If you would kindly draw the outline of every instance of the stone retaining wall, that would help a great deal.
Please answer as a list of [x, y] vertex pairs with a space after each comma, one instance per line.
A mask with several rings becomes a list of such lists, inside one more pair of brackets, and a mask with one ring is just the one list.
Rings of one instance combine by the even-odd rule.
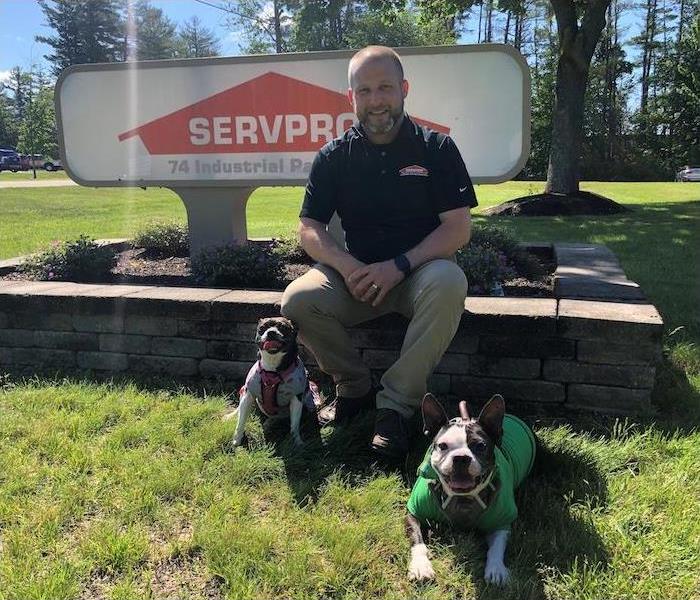
[[[609, 265], [617, 260], [603, 247], [580, 245], [554, 245], [558, 258], [568, 254], [567, 262], [560, 262], [555, 288], [566, 285], [568, 296], [553, 299], [469, 297], [458, 334], [431, 379], [429, 387], [437, 395], [482, 400], [496, 392], [502, 393], [514, 412], [546, 407], [550, 413], [571, 409], [627, 414], [648, 410], [660, 348], [663, 324], [655, 307], [647, 302], [638, 287]], [[0, 283], [0, 370], [29, 373], [39, 370], [76, 371], [99, 374], [122, 373], [151, 376], [161, 375], [179, 380], [217, 380], [231, 383], [232, 389], [241, 382], [256, 357], [256, 346], [252, 343], [257, 318], [279, 313], [280, 292], [44, 282], [4, 281]], [[397, 357], [406, 322], [393, 314], [352, 329], [351, 338], [377, 376]], [[594, 273], [599, 259], [606, 263], [604, 275]], [[307, 352], [304, 358], [313, 371], [314, 360]], [[579, 297], [574, 283], [582, 277]], [[585, 259], [585, 266], [576, 266], [576, 258]], [[613, 295], [621, 289], [622, 298]]]

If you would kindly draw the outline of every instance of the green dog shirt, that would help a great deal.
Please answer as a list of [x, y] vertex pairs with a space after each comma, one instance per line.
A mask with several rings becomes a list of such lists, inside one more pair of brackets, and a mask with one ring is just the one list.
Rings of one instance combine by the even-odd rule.
[[[495, 447], [495, 471], [492, 481], [500, 481], [500, 487], [491, 502], [478, 518], [475, 528], [483, 532], [508, 529], [517, 516], [517, 509], [514, 497], [514, 491], [530, 472], [535, 458], [535, 440], [533, 432], [523, 421], [512, 415], [505, 415], [503, 423], [503, 434], [500, 446]], [[408, 511], [424, 524], [428, 522], [448, 523], [449, 519], [441, 507], [441, 485], [430, 461], [433, 448], [431, 444], [418, 471], [418, 477], [407, 504]]]

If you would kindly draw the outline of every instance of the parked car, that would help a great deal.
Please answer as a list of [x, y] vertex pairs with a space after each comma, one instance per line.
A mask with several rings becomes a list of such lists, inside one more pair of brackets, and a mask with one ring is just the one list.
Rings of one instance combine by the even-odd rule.
[[700, 167], [696, 166], [686, 166], [677, 172], [676, 177], [676, 181], [681, 182], [696, 182], [700, 181]]
[[22, 170], [29, 170], [35, 168], [39, 169], [43, 168], [45, 160], [42, 154], [34, 154], [32, 155], [20, 155], [20, 162]]
[[12, 148], [0, 148], [0, 171], [7, 170], [14, 172], [21, 170], [20, 155]]
[[60, 160], [56, 159], [48, 159], [44, 162], [43, 166], [46, 171], [54, 171], [58, 169], [63, 169], [63, 166]]

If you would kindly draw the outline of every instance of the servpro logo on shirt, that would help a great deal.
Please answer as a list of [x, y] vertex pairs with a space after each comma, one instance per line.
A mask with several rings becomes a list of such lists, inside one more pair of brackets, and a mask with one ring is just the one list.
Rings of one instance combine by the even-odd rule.
[[[300, 152], [313, 152], [340, 135], [354, 123], [355, 116], [344, 94], [273, 72], [269, 72], [121, 134], [117, 138], [122, 141], [139, 136], [150, 155]], [[444, 133], [449, 133], [449, 129], [438, 124], [415, 118], [417, 122]], [[425, 169], [416, 165], [409, 169]]]
[[398, 171], [400, 176], [417, 176], [428, 177], [429, 173], [428, 169], [422, 166], [418, 165], [411, 165], [402, 168]]

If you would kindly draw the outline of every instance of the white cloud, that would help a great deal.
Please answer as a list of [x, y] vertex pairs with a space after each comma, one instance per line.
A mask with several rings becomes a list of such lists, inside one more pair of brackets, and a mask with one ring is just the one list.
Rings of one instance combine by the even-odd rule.
[[11, 72], [10, 70], [6, 70], [4, 71], [0, 71], [0, 83], [2, 83], [8, 80], [9, 80]]

